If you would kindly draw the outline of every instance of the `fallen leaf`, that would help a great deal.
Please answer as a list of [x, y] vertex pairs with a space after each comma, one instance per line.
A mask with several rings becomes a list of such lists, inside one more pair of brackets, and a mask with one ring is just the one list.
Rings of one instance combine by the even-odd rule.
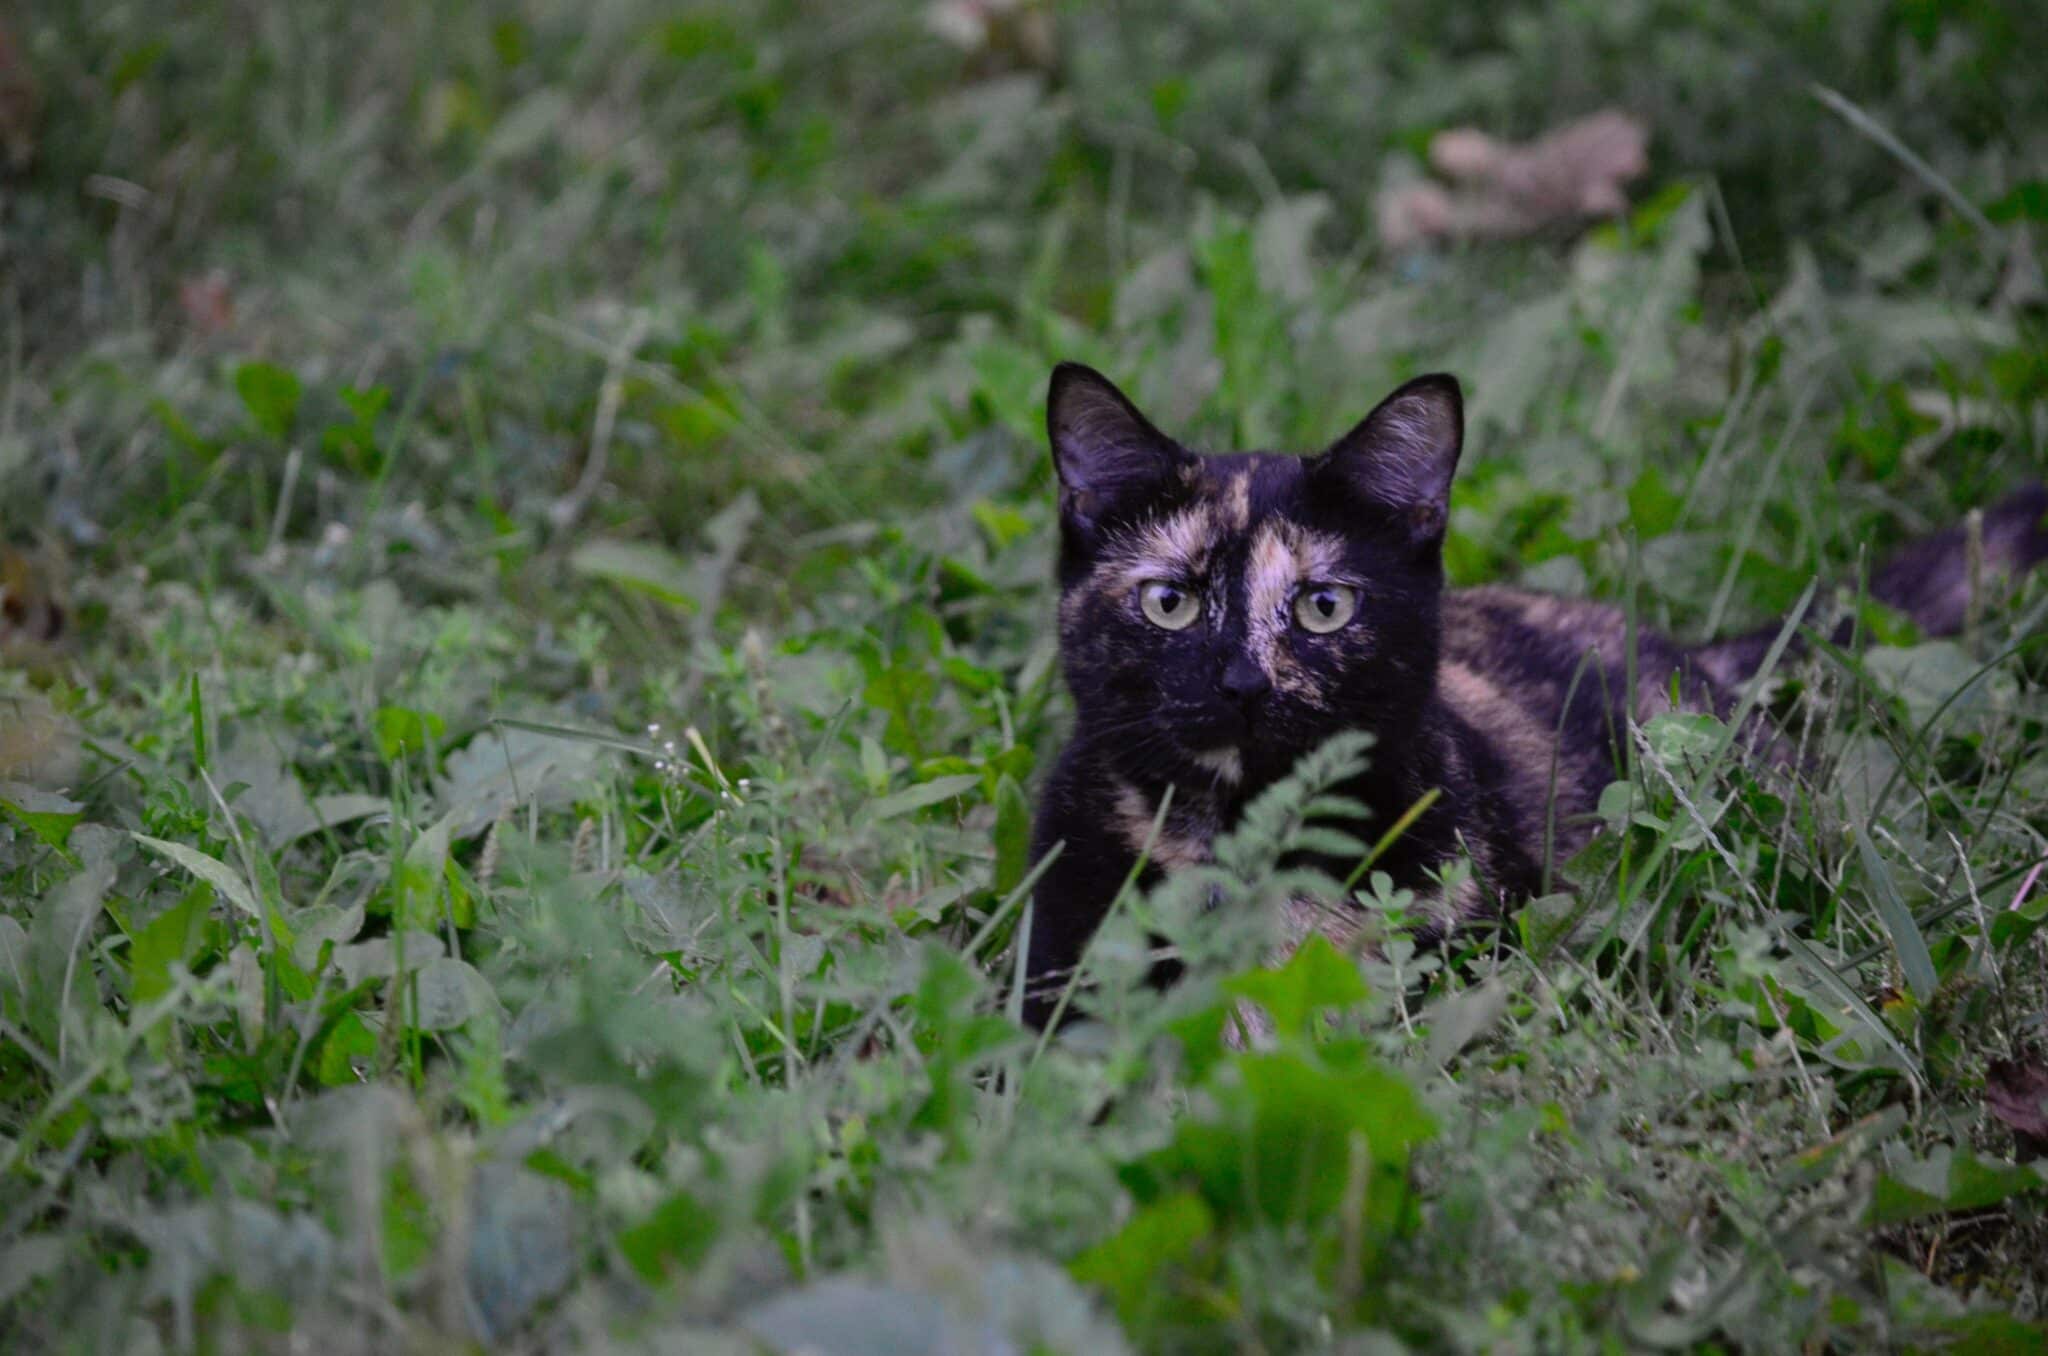
[[1530, 143], [1506, 143], [1473, 128], [1450, 128], [1431, 139], [1429, 163], [1452, 187], [1424, 180], [1405, 183], [1383, 192], [1376, 207], [1382, 243], [1393, 250], [1436, 239], [1521, 237], [1550, 226], [1618, 214], [1628, 207], [1623, 185], [1647, 172], [1648, 130], [1638, 119], [1611, 108], [1565, 124]]
[[1987, 1069], [1984, 1095], [1986, 1106], [1994, 1116], [2014, 1131], [2018, 1159], [2024, 1161], [2048, 1155], [2048, 1067], [2036, 1056], [2029, 1054], [2018, 1060], [1992, 1060]]
[[224, 269], [214, 268], [204, 273], [189, 275], [180, 282], [178, 290], [179, 306], [189, 324], [201, 335], [211, 337], [222, 333], [232, 328], [235, 318], [234, 298], [228, 275]]
[[47, 791], [73, 786], [80, 770], [82, 733], [78, 726], [40, 694], [32, 692], [0, 696], [0, 780], [18, 781]]
[[59, 599], [55, 564], [46, 552], [31, 554], [11, 548], [0, 548], [0, 657], [22, 664], [38, 661], [65, 636], [69, 615]]
[[436, 781], [436, 798], [439, 814], [453, 817], [452, 836], [460, 840], [482, 832], [490, 823], [528, 800], [550, 809], [565, 804], [603, 766], [607, 750], [587, 740], [541, 734], [514, 727], [484, 731], [446, 758], [444, 777]]
[[[238, 730], [216, 757], [216, 768], [220, 783], [233, 797], [233, 810], [253, 821], [266, 844], [274, 846], [304, 833], [303, 825], [314, 820], [312, 807], [297, 777], [287, 768], [280, 740], [269, 732], [248, 729]], [[238, 793], [231, 790], [237, 782], [243, 787]]]

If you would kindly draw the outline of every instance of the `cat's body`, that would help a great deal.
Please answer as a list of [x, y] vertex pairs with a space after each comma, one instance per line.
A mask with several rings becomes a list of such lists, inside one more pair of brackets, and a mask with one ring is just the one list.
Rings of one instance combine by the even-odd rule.
[[[1061, 487], [1060, 626], [1063, 667], [1077, 707], [1077, 725], [1042, 794], [1033, 852], [1064, 845], [1035, 892], [1027, 1012], [1039, 1023], [1142, 851], [1148, 877], [1203, 860], [1248, 800], [1339, 729], [1373, 733], [1370, 771], [1340, 792], [1369, 806], [1368, 838], [1383, 832], [1434, 791], [1436, 797], [1373, 865], [1416, 894], [1438, 927], [1492, 912], [1541, 888], [1549, 867], [1586, 843], [1599, 793], [1614, 777], [1627, 724], [1676, 707], [1727, 715], [1770, 639], [1764, 634], [1691, 650], [1648, 630], [1634, 634], [1617, 608], [1500, 587], [1445, 590], [1441, 570], [1442, 531], [1462, 434], [1459, 388], [1446, 376], [1409, 382], [1323, 455], [1195, 455], [1160, 433], [1101, 375], [1069, 363], [1055, 371], [1047, 415]], [[1874, 578], [1871, 591], [1937, 631], [1956, 629], [1969, 588], [1961, 531], [1920, 542]], [[2037, 485], [1984, 519], [1982, 567], [2015, 573], [2048, 555], [2048, 491]], [[1347, 906], [1300, 904], [1288, 924], [1296, 939], [1312, 930], [1348, 940], [1360, 917]], [[1473, 865], [1452, 898], [1443, 899], [1437, 873], [1459, 860]], [[1341, 879], [1355, 863], [1321, 863]]]

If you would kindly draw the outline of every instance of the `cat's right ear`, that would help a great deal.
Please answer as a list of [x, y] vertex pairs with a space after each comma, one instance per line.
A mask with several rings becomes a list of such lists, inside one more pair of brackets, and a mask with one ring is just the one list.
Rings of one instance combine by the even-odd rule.
[[1432, 374], [1411, 380], [1386, 398], [1363, 421], [1309, 464], [1311, 476], [1332, 480], [1356, 502], [1375, 507], [1403, 525], [1417, 549], [1433, 551], [1442, 545], [1447, 520], [1451, 483], [1461, 454], [1463, 435], [1463, 401], [1459, 382], [1447, 374]]
[[1052, 373], [1047, 406], [1047, 426], [1054, 465], [1060, 482], [1060, 504], [1063, 520], [1085, 531], [1116, 514], [1135, 511], [1173, 487], [1188, 468], [1199, 464], [1196, 457], [1157, 429], [1112, 382], [1091, 367], [1064, 361]]

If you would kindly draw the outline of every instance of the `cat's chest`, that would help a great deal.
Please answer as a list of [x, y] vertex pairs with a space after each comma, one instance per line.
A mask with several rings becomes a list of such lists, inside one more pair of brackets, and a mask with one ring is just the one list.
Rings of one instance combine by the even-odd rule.
[[1169, 871], [1206, 862], [1212, 860], [1214, 839], [1229, 826], [1227, 809], [1212, 795], [1175, 788], [1171, 793], [1151, 793], [1130, 781], [1114, 780], [1111, 791], [1110, 830], [1128, 850]]
[[[1133, 783], [1118, 780], [1114, 785], [1111, 830], [1128, 852], [1166, 873], [1212, 862], [1215, 838], [1233, 828], [1241, 807], [1201, 792], [1148, 793]], [[1319, 933], [1347, 948], [1357, 944], [1363, 915], [1335, 900], [1292, 892], [1276, 903], [1274, 948], [1268, 956], [1269, 963], [1281, 964], [1308, 936]], [[1340, 875], [1344, 865], [1328, 858], [1315, 858], [1317, 866]]]

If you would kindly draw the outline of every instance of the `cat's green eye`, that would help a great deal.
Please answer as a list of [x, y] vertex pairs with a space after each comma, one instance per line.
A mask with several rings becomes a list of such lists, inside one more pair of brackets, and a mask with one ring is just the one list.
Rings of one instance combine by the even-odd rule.
[[1357, 594], [1354, 588], [1343, 584], [1325, 583], [1305, 587], [1297, 596], [1294, 605], [1295, 616], [1300, 625], [1311, 632], [1320, 634], [1334, 632], [1350, 621], [1356, 612]]
[[1155, 580], [1142, 585], [1140, 597], [1142, 610], [1147, 619], [1159, 627], [1172, 631], [1183, 630], [1196, 620], [1200, 612], [1199, 600], [1193, 593], [1174, 583]]

